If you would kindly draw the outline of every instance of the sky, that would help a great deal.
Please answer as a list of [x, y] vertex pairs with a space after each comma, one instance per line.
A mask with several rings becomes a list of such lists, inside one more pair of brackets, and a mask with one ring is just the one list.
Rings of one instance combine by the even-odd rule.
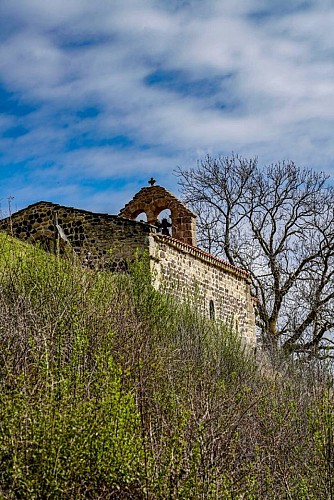
[[99, 212], [117, 213], [152, 176], [161, 185], [179, 195], [175, 167], [190, 168], [207, 155], [215, 156], [236, 153], [248, 158], [258, 157], [260, 165], [291, 159], [301, 166], [322, 170], [334, 176], [334, 0], [0, 0], [0, 210], [3, 215], [42, 200]]

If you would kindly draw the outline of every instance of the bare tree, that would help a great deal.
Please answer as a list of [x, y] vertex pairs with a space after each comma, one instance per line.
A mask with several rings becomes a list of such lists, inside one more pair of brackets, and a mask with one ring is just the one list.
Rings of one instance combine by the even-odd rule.
[[245, 268], [250, 274], [254, 294], [258, 300], [257, 324], [262, 345], [269, 350], [281, 347], [286, 351], [325, 358], [334, 354], [333, 330], [334, 322], [334, 191], [324, 173], [298, 167], [292, 162], [284, 162], [260, 168], [256, 159], [246, 159], [233, 155], [215, 159], [208, 156], [194, 168], [187, 170], [179, 168], [177, 173], [184, 198], [198, 215], [199, 244], [208, 251], [228, 260], [231, 264]]

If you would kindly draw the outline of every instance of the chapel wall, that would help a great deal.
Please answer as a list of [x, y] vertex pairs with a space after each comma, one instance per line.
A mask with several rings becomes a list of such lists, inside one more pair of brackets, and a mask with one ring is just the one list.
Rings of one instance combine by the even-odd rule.
[[210, 317], [210, 300], [214, 306], [215, 319], [221, 320], [237, 329], [241, 337], [252, 347], [256, 346], [255, 319], [253, 300], [251, 296], [249, 280], [245, 272], [227, 264], [197, 249], [187, 246], [168, 238], [162, 238], [157, 235], [151, 237], [151, 247], [153, 279], [155, 287], [182, 300], [196, 300], [196, 307], [200, 307], [205, 316]]

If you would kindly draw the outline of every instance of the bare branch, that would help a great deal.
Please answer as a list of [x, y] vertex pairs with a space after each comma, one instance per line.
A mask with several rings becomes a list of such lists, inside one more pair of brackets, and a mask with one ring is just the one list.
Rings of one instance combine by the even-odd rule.
[[208, 156], [195, 169], [185, 170], [179, 168], [177, 173], [184, 198], [198, 214], [199, 241], [207, 250], [227, 259], [230, 263], [245, 268], [250, 273], [253, 290], [258, 298], [258, 323], [263, 345], [269, 348], [281, 346], [289, 352], [307, 352], [321, 350], [328, 344], [334, 325], [334, 192], [327, 182], [328, 178], [324, 173], [299, 168], [292, 162], [279, 163], [262, 168], [258, 166], [256, 158], [248, 160], [236, 155], [214, 159]]

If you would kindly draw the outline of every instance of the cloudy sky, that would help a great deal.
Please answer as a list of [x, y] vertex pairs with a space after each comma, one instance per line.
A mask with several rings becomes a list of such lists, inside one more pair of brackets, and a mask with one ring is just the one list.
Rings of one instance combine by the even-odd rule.
[[324, 170], [334, 175], [334, 1], [329, 0], [0, 0], [0, 196], [2, 213], [6, 211], [10, 196], [13, 211], [41, 199], [102, 212], [116, 213], [152, 175], [170, 190], [177, 192], [177, 181], [173, 173], [176, 166], [190, 167], [208, 153], [212, 155], [238, 153], [246, 157], [257, 156], [262, 164], [291, 158], [300, 165]]

